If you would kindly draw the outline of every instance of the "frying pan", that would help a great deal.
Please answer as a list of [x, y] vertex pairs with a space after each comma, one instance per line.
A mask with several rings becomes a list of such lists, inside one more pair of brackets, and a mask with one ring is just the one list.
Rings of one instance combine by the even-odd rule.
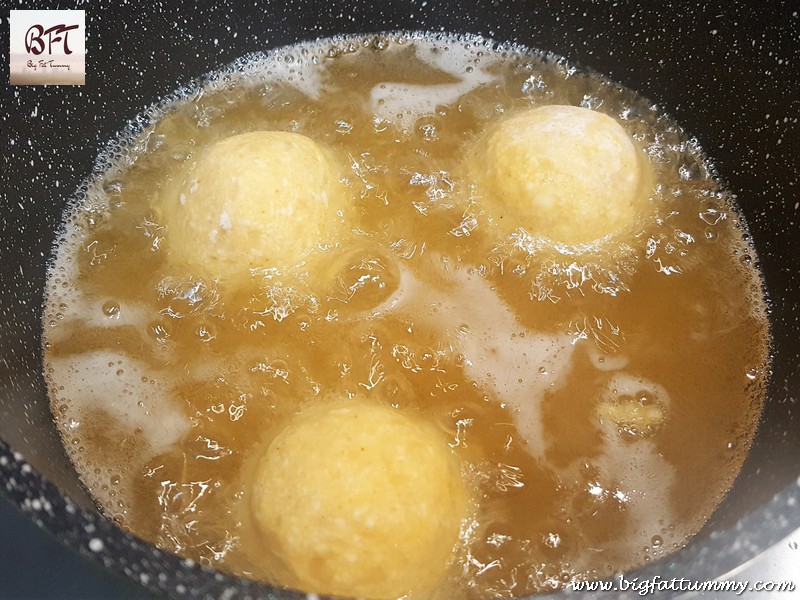
[[[176, 88], [243, 55], [307, 39], [349, 33], [395, 30], [421, 30], [472, 33], [554, 52], [607, 75], [650, 98], [694, 135], [713, 159], [720, 177], [736, 194], [754, 242], [769, 292], [774, 348], [769, 395], [753, 448], [730, 494], [703, 529], [684, 550], [631, 573], [630, 577], [682, 577], [705, 580], [732, 575], [768, 552], [780, 549], [800, 530], [800, 190], [800, 5], [791, 1], [732, 1], [724, 3], [549, 0], [482, 0], [471, 4], [448, 0], [384, 0], [380, 3], [290, 0], [283, 2], [200, 1], [153, 4], [98, 2], [43, 2], [14, 8], [81, 8], [87, 10], [87, 74], [85, 87], [0, 85], [0, 129], [2, 136], [0, 299], [0, 493], [67, 546], [108, 570], [125, 575], [154, 593], [176, 597], [303, 598], [307, 595], [284, 591], [201, 568], [128, 535], [99, 514], [64, 454], [51, 418], [42, 375], [41, 310], [46, 268], [63, 211], [71, 193], [92, 172], [96, 155], [135, 115]], [[782, 574], [800, 585], [800, 551], [787, 547], [795, 571]], [[8, 27], [3, 26], [0, 48], [8, 48]]]

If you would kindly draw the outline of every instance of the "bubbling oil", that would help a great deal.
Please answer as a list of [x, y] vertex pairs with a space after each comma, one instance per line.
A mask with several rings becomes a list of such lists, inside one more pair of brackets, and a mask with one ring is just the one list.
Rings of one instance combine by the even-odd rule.
[[[45, 312], [45, 369], [55, 418], [74, 466], [104, 512], [126, 529], [167, 550], [232, 573], [269, 581], [273, 573], [261, 559], [246, 512], [248, 471], [257, 453], [299, 412], [339, 396], [362, 397], [429, 420], [447, 436], [473, 500], [447, 572], [430, 598], [510, 597], [546, 591], [647, 563], [685, 545], [729, 490], [750, 446], [764, 398], [769, 338], [762, 284], [741, 218], [697, 143], [655, 106], [634, 92], [550, 55], [474, 37], [391, 35], [330, 39], [248, 57], [154, 107], [105, 152], [96, 175], [76, 196], [50, 267]], [[345, 168], [342, 180], [354, 201], [339, 240], [313, 248], [307, 259], [292, 267], [256, 269], [235, 289], [208, 275], [175, 271], [168, 259], [170, 231], [159, 215], [159, 189], [192, 157], [214, 142], [236, 134], [260, 130], [297, 131], [326, 146]], [[548, 104], [581, 106], [613, 116], [630, 134], [655, 174], [649, 213], [629, 233], [577, 248], [528, 234], [524, 223], [500, 225], [473, 184], [464, 159], [479, 136], [506, 114]]]

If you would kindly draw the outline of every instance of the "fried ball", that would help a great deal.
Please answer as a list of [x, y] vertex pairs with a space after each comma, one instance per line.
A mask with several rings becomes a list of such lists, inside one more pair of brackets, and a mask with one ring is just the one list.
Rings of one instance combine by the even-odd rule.
[[332, 160], [321, 147], [308, 137], [294, 133], [275, 131], [259, 131], [232, 136], [201, 150], [197, 158], [186, 166], [179, 176], [162, 190], [161, 206], [168, 229], [167, 236], [168, 253], [173, 264], [186, 265], [212, 275], [230, 279], [247, 273], [250, 268], [286, 267], [298, 263], [306, 253], [325, 237], [338, 220], [336, 213], [343, 206], [343, 196]]
[[457, 461], [443, 434], [419, 418], [362, 400], [334, 402], [302, 411], [271, 443], [259, 461], [252, 490], [252, 511], [266, 548], [271, 548], [282, 565], [275, 577], [283, 584], [312, 592], [370, 599], [388, 599], [431, 588], [444, 574], [458, 541], [462, 518], [466, 517], [467, 495]]
[[598, 112], [574, 106], [549, 105], [523, 111], [499, 122], [477, 146], [473, 167], [481, 194], [489, 201], [489, 212], [501, 223], [515, 229], [521, 227], [530, 233], [568, 244], [585, 244], [621, 231], [636, 221], [648, 204], [651, 179], [650, 166], [631, 138], [615, 119]]

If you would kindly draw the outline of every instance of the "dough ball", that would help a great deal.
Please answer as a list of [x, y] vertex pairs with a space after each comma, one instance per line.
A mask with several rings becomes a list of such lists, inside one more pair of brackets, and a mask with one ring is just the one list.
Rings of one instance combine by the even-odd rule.
[[647, 433], [653, 432], [662, 425], [665, 419], [664, 407], [656, 402], [650, 402], [645, 398], [627, 398], [615, 403], [602, 403], [598, 409], [598, 414], [601, 419], [613, 423], [618, 429], [636, 434], [640, 432]]
[[312, 592], [370, 599], [388, 599], [432, 587], [445, 572], [459, 537], [461, 521], [466, 515], [467, 497], [458, 462], [443, 435], [426, 423], [393, 409], [359, 400], [333, 403], [301, 412], [273, 441], [260, 459], [252, 492], [252, 512], [266, 547], [272, 548], [283, 564], [280, 583]]
[[229, 278], [247, 274], [250, 268], [286, 267], [298, 263], [307, 251], [315, 246], [340, 219], [336, 213], [342, 206], [341, 187], [332, 162], [321, 147], [304, 135], [275, 131], [261, 131], [232, 136], [201, 150], [195, 161], [188, 165], [177, 179], [166, 186], [162, 194], [163, 211], [168, 228], [167, 241], [170, 260], [175, 264], [189, 265], [211, 274]]
[[572, 106], [552, 105], [527, 110], [502, 121], [489, 132], [488, 138], [481, 142], [474, 165], [481, 193], [496, 206], [489, 211], [499, 222], [514, 228], [521, 227], [530, 233], [568, 244], [584, 244], [618, 232], [633, 223], [646, 206], [649, 196], [649, 165], [624, 129], [613, 118], [591, 110]]
[[664, 387], [646, 379], [632, 376], [618, 371], [610, 380], [597, 407], [597, 415], [604, 430], [608, 433], [616, 432], [629, 440], [645, 438], [654, 434], [664, 425], [671, 402], [670, 395]]

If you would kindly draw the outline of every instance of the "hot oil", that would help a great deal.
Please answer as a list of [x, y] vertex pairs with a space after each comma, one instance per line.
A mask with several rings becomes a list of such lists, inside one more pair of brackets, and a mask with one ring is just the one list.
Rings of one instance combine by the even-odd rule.
[[[90, 185], [70, 216], [51, 271], [46, 316], [46, 364], [54, 415], [80, 476], [106, 512], [135, 534], [206, 565], [269, 580], [247, 516], [247, 474], [253, 459], [296, 412], [339, 395], [359, 395], [429, 419], [440, 427], [462, 462], [475, 506], [437, 597], [495, 597], [553, 590], [576, 578], [602, 577], [674, 551], [699, 529], [728, 490], [750, 446], [763, 398], [769, 342], [762, 289], [736, 210], [717, 186], [698, 145], [646, 100], [591, 73], [580, 72], [559, 59], [482, 41], [441, 38], [340, 39], [243, 62], [153, 112], [140, 133], [108, 155], [108, 166]], [[313, 250], [307, 261], [290, 269], [256, 269], [238, 286], [176, 269], [168, 261], [170, 238], [159, 204], [159, 190], [203, 147], [237, 133], [273, 129], [303, 133], [327, 147], [338, 162], [355, 205], [340, 240]], [[583, 249], [559, 246], [493, 220], [471, 182], [464, 158], [490, 124], [507, 113], [542, 104], [582, 105], [617, 117], [645, 154], [658, 179], [649, 214], [624, 234]]]

